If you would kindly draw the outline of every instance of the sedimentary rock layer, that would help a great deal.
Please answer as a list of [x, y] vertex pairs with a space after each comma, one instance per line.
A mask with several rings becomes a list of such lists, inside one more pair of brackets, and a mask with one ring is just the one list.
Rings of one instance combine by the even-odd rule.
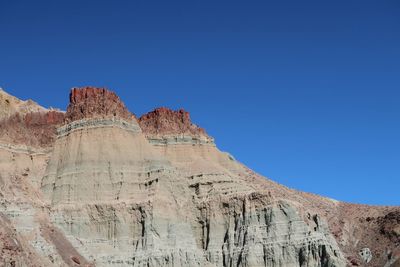
[[[395, 266], [399, 260], [399, 207], [375, 207], [349, 204], [289, 189], [255, 173], [237, 161], [230, 154], [220, 151], [205, 131], [191, 122], [189, 114], [182, 110], [177, 111], [161, 108], [142, 116], [138, 121], [113, 92], [100, 88], [85, 87], [72, 89], [66, 114], [41, 112], [37, 115], [7, 115], [8, 126], [0, 129], [0, 171], [1, 201], [0, 212], [1, 262], [8, 266], [172, 266], [246, 267], [273, 266], [362, 266], [362, 258], [359, 254], [359, 249], [368, 248], [372, 255], [369, 266]], [[29, 138], [28, 131], [34, 132], [35, 138]]]
[[[154, 142], [149, 142], [135, 124], [116, 120], [94, 119], [89, 113], [84, 119], [73, 121], [58, 129], [58, 135], [41, 189], [52, 208], [51, 216], [54, 224], [62, 229], [69, 239], [87, 259], [96, 259], [97, 265], [178, 266], [296, 266], [300, 264], [342, 266], [344, 261], [336, 242], [321, 222], [317, 228], [311, 228], [293, 205], [283, 200], [275, 200], [265, 192], [258, 193], [256, 188], [238, 177], [240, 166], [226, 154], [219, 152], [212, 143], [189, 143], [185, 140], [162, 144], [161, 149], [167, 149], [171, 144], [185, 147], [182, 151], [187, 156], [176, 154], [174, 159], [162, 153]], [[188, 114], [181, 111], [168, 113], [174, 117], [165, 116], [164, 111], [158, 114], [164, 118], [152, 117], [162, 130], [164, 120], [168, 120], [169, 130], [150, 132], [158, 134], [183, 134], [207, 138], [205, 131], [199, 131], [188, 119]], [[67, 117], [74, 118], [73, 114], [69, 115], [72, 109], [68, 108]], [[185, 151], [187, 147], [195, 147], [193, 151]], [[198, 147], [206, 149], [199, 153]]]
[[130, 121], [135, 119], [134, 115], [127, 110], [125, 106], [119, 98], [115, 93], [104, 88], [83, 87], [85, 88], [73, 88], [70, 93], [70, 103], [67, 109], [66, 115], [66, 119], [68, 122], [82, 119], [86, 118], [103, 117], [114, 117]]
[[182, 109], [175, 111], [165, 107], [161, 107], [154, 110], [145, 114], [139, 118], [139, 122], [141, 127], [146, 134], [156, 135], [181, 134], [185, 134], [197, 136], [200, 135], [207, 136], [205, 130], [192, 123], [190, 118], [190, 114], [186, 111]]

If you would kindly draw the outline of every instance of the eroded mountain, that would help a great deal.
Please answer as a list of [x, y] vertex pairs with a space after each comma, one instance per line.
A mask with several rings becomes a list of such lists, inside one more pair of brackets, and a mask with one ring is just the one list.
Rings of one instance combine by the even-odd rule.
[[0, 90], [0, 194], [1, 198], [0, 221], [0, 260], [3, 266], [204, 266], [216, 267], [235, 266], [241, 267], [280, 266], [362, 266], [368, 261], [368, 266], [399, 266], [400, 250], [400, 207], [384, 207], [350, 204], [290, 189], [254, 172], [233, 158], [230, 154], [220, 151], [205, 130], [192, 123], [189, 113], [183, 110], [174, 111], [167, 108], [158, 108], [138, 118], [128, 110], [116, 94], [104, 88], [83, 87], [71, 89], [69, 105], [66, 112], [45, 109], [32, 101], [21, 101]]

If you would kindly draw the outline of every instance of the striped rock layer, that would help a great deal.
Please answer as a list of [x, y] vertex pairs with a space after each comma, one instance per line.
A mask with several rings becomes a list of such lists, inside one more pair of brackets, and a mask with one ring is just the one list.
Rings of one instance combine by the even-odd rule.
[[[47, 136], [45, 142], [39, 142], [35, 136], [9, 134], [32, 126], [26, 115], [12, 114], [0, 121], [4, 126], [0, 134], [0, 179], [2, 202], [0, 210], [0, 243], [2, 247], [0, 260], [4, 265], [31, 266], [208, 266], [216, 267], [235, 266], [245, 267], [278, 266], [361, 266], [363, 258], [359, 254], [360, 249], [369, 248], [373, 256], [368, 266], [396, 266], [398, 259], [400, 207], [376, 207], [349, 204], [289, 189], [255, 173], [226, 153], [219, 150], [210, 136], [202, 129], [191, 122], [189, 114], [184, 110], [173, 111], [166, 108], [157, 109], [137, 119], [113, 92], [100, 88], [85, 87], [72, 89], [67, 113], [41, 113], [35, 126]], [[21, 116], [17, 130], [8, 123], [11, 116]]]

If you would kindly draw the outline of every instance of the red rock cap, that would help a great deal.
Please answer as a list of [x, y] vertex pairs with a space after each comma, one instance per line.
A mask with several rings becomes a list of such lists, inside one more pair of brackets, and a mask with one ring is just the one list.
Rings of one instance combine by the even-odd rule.
[[114, 117], [130, 121], [131, 120], [135, 120], [136, 118], [132, 113], [128, 111], [124, 104], [115, 93], [104, 88], [86, 87], [80, 88], [73, 88], [70, 93], [70, 102], [66, 114], [66, 122], [69, 122], [86, 118], [101, 118]]
[[205, 130], [192, 123], [191, 121], [189, 112], [182, 109], [175, 111], [165, 107], [160, 107], [146, 114], [142, 115], [139, 119], [139, 123], [142, 130], [146, 134], [158, 135], [181, 134], [188, 134], [197, 136], [201, 135], [208, 136], [205, 131]]

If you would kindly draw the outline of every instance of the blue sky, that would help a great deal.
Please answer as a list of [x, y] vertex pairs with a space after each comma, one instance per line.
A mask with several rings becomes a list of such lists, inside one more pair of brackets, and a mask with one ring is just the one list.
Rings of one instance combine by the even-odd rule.
[[66, 109], [70, 87], [87, 85], [105, 86], [117, 92], [132, 112], [139, 115], [159, 106], [185, 109], [191, 112], [192, 119], [216, 138], [217, 145], [256, 171], [290, 187], [346, 201], [371, 204], [400, 205], [400, 1], [120, 1], [20, 1], [2, 0], [0, 4], [0, 86], [10, 93], [24, 99], [31, 98], [43, 105]]

